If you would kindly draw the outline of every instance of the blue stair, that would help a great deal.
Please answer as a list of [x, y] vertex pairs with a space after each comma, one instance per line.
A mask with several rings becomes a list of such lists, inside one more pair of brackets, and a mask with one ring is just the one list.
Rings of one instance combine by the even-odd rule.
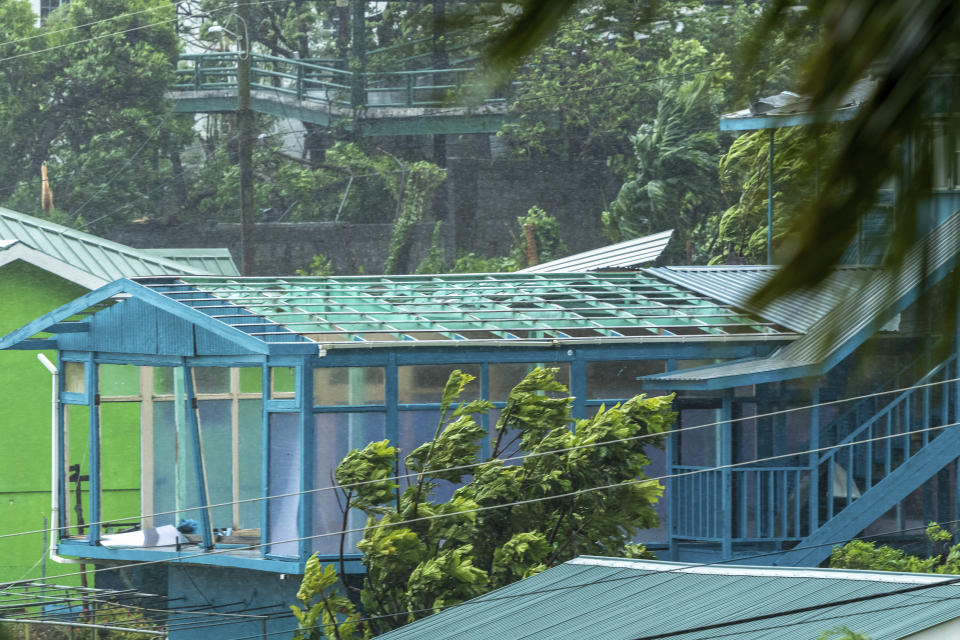
[[[900, 394], [839, 441], [843, 446], [825, 451], [819, 459], [819, 475], [827, 486], [821, 489], [820, 521], [812, 533], [801, 540], [795, 549], [770, 559], [771, 564], [797, 566], [816, 566], [828, 558], [834, 546], [852, 538], [922, 486], [948, 464], [960, 457], [960, 427], [951, 426], [960, 420], [960, 385], [956, 380], [958, 372], [957, 359], [953, 356], [926, 374], [915, 387]], [[835, 496], [835, 486], [845, 487], [841, 496]]]

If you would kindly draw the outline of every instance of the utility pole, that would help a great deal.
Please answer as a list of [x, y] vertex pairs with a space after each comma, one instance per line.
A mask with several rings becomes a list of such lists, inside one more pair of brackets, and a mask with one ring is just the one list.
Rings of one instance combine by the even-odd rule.
[[236, 119], [238, 134], [238, 151], [241, 228], [241, 271], [244, 276], [252, 276], [255, 270], [254, 231], [252, 150], [255, 133], [254, 114], [251, 107], [251, 45], [248, 27], [249, 23], [249, 3], [245, 0], [237, 0], [237, 17], [240, 23], [240, 47], [237, 66], [238, 95]]

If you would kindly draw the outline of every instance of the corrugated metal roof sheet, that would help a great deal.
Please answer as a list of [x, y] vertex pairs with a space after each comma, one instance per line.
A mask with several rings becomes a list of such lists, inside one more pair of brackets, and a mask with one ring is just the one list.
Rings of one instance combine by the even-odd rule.
[[201, 275], [205, 272], [183, 263], [155, 255], [57, 224], [0, 207], [0, 238], [17, 240], [54, 258], [99, 278], [105, 283], [124, 277], [170, 274]]
[[859, 346], [887, 321], [912, 303], [921, 292], [937, 283], [956, 266], [960, 247], [960, 212], [957, 212], [932, 231], [906, 255], [899, 271], [880, 270], [864, 281], [862, 285], [831, 308], [814, 327], [802, 337], [766, 358], [746, 360], [649, 376], [643, 380], [655, 381], [658, 387], [670, 383], [671, 388], [683, 389], [687, 383], [694, 383], [699, 388], [706, 381], [710, 381], [711, 388], [721, 388], [743, 383], [742, 376], [766, 374], [765, 381], [789, 379], [799, 374], [813, 375], [832, 366]]
[[588, 251], [520, 270], [519, 273], [573, 273], [632, 267], [653, 262], [660, 256], [668, 244], [673, 232], [672, 229], [663, 232]]
[[[440, 640], [566, 640], [627, 640], [823, 604], [916, 586], [937, 584], [955, 576], [791, 568], [713, 566], [608, 558], [582, 557], [380, 636], [385, 640], [423, 639]], [[707, 632], [685, 633], [673, 637], [683, 640], [729, 637], [739, 640], [811, 640], [827, 630], [842, 624], [875, 640], [898, 640], [959, 616], [960, 585], [942, 585], [916, 591], [730, 626]]]
[[151, 248], [149, 249], [138, 249], [139, 251], [190, 266], [199, 272], [214, 275], [237, 276], [240, 272], [228, 248]]
[[736, 306], [799, 332], [806, 332], [834, 307], [848, 297], [855, 294], [868, 278], [873, 276], [879, 269], [870, 267], [842, 267], [835, 270], [832, 274], [816, 287], [791, 293], [778, 299], [761, 309], [748, 304], [750, 297], [780, 269], [775, 266], [709, 266], [705, 267], [666, 267], [648, 268], [645, 272], [731, 305]]

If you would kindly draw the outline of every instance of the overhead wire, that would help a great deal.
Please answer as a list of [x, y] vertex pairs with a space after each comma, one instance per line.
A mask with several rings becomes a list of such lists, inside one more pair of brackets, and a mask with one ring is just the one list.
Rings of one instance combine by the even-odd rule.
[[[477, 507], [449, 513], [440, 513], [390, 522], [381, 522], [357, 528], [350, 528], [298, 537], [243, 545], [242, 549], [247, 550], [344, 535], [348, 533], [362, 533], [369, 530], [401, 526], [418, 522], [425, 522], [490, 511], [498, 509], [573, 497], [590, 493], [640, 484], [695, 475], [725, 469], [733, 469], [786, 458], [892, 439], [907, 437], [914, 434], [928, 433], [958, 426], [960, 421], [902, 433], [893, 434], [796, 452], [787, 453], [746, 461], [641, 479], [637, 479], [580, 489], [563, 493]], [[110, 571], [130, 566], [142, 566], [154, 564], [179, 563], [186, 560], [236, 552], [235, 548], [209, 550], [193, 554], [181, 555], [174, 557], [100, 568], [84, 572], [90, 574]], [[59, 574], [58, 578], [74, 575], [79, 575], [83, 572]], [[1, 588], [10, 583], [0, 583]]]
[[[898, 394], [939, 385], [960, 382], [960, 376], [939, 381], [925, 383], [865, 394], [735, 418], [676, 428], [657, 433], [646, 433], [623, 438], [586, 443], [569, 447], [525, 453], [518, 455], [415, 473], [398, 474], [380, 479], [359, 481], [342, 485], [337, 484], [316, 488], [236, 500], [145, 514], [138, 514], [86, 523], [85, 526], [110, 524], [116, 522], [124, 522], [140, 518], [162, 516], [203, 509], [207, 509], [286, 498], [321, 492], [350, 489], [368, 485], [447, 473], [453, 471], [467, 471], [484, 465], [518, 461], [533, 458], [647, 439], [652, 439], [730, 424], [778, 416], [830, 406], [869, 399], [880, 396]], [[859, 440], [848, 443], [841, 443], [813, 450], [783, 454], [773, 457], [730, 464], [732, 466], [743, 466], [759, 462], [798, 456], [845, 446], [854, 446], [868, 442], [866, 440]], [[59, 531], [62, 527], [47, 527], [49, 528], [0, 534], [0, 539], [49, 532]], [[655, 480], [694, 475], [694, 471], [646, 479]], [[907, 437], [910, 433], [922, 433], [917, 430], [905, 433], [892, 434], [883, 438]], [[721, 469], [725, 466], [714, 466], [696, 470], [699, 473]], [[934, 430], [952, 425], [930, 427]]]
[[[644, 579], [654, 575], [675, 574], [678, 578], [686, 570], [711, 567], [782, 555], [785, 550], [739, 556], [723, 560], [700, 563], [686, 563], [678, 566], [656, 571], [652, 570], [636, 575], [620, 575], [540, 588], [522, 592], [500, 595], [485, 594], [467, 601], [441, 607], [431, 607], [413, 610], [397, 611], [359, 618], [350, 622], [361, 622], [406, 615], [443, 611], [478, 604], [488, 604], [492, 602], [508, 601], [531, 596], [555, 593], [605, 584], [616, 584]], [[887, 537], [899, 534], [926, 529], [926, 525], [918, 526], [863, 535], [847, 539], [812, 545], [794, 547], [792, 550], [806, 550], [841, 544], [854, 540], [862, 540]], [[660, 589], [667, 583], [659, 582], [631, 595], [635, 596], [651, 589]], [[300, 627], [271, 632], [269, 636], [299, 631]], [[260, 636], [243, 636], [232, 640], [250, 640]], [[950, 520], [940, 524], [959, 524], [960, 520]], [[312, 628], [322, 628], [321, 624]]]
[[[85, 526], [110, 524], [116, 522], [125, 522], [141, 518], [162, 516], [203, 509], [209, 509], [272, 500], [322, 492], [349, 489], [368, 485], [447, 473], [453, 471], [466, 471], [490, 464], [516, 461], [641, 440], [652, 439], [725, 425], [785, 415], [798, 412], [860, 401], [882, 396], [899, 394], [916, 390], [960, 382], [960, 377], [946, 379], [809, 404], [745, 416], [666, 430], [658, 433], [646, 433], [628, 437], [580, 444], [574, 446], [527, 453], [415, 473], [397, 474], [379, 479], [368, 480], [263, 496], [235, 500], [144, 514], [137, 514], [85, 523]], [[58, 531], [64, 527], [51, 526], [47, 528], [0, 534], [0, 539]], [[811, 451], [783, 454], [779, 458], [798, 456], [815, 452]], [[920, 433], [920, 430], [902, 434], [895, 434], [890, 437], [904, 437], [910, 433]], [[754, 464], [757, 460], [740, 463], [732, 463], [737, 465]], [[724, 468], [717, 466], [704, 468], [706, 471]], [[859, 440], [848, 444], [852, 446], [866, 442]], [[840, 445], [820, 449], [826, 450]]]

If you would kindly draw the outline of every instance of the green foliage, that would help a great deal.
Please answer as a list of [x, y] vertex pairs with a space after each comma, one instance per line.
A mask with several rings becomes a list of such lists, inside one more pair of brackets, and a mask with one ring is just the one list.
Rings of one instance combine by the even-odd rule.
[[486, 258], [477, 256], [473, 251], [459, 256], [450, 271], [453, 273], [498, 273], [515, 271], [522, 267], [511, 257], [492, 257]]
[[548, 262], [568, 255], [569, 251], [562, 237], [560, 228], [555, 218], [539, 207], [533, 205], [525, 216], [518, 217], [517, 221], [522, 233], [515, 243], [511, 257], [517, 265], [532, 266], [527, 264], [526, 243], [524, 228], [528, 225], [533, 226], [533, 233], [540, 262]]
[[415, 226], [424, 220], [434, 190], [442, 183], [446, 176], [445, 170], [427, 161], [417, 161], [405, 168], [396, 185], [395, 191], [398, 202], [398, 213], [394, 225], [385, 266], [385, 273], [397, 273], [403, 270], [408, 261], [410, 247]]
[[855, 632], [844, 626], [840, 626], [821, 633], [817, 638], [817, 640], [870, 640], [869, 636]]
[[[729, 256], [738, 256], [754, 263], [764, 263], [766, 259], [770, 131], [755, 131], [739, 136], [719, 162], [720, 181], [725, 201], [734, 203], [723, 212], [713, 215], [705, 224], [707, 234], [713, 239], [707, 248], [711, 263], [722, 263]], [[810, 164], [811, 144], [825, 158], [832, 147], [832, 135], [824, 133], [817, 142], [813, 140], [799, 128], [777, 129], [774, 134], [773, 239], [774, 255], [790, 250], [792, 223], [795, 211], [791, 203], [816, 197], [817, 184], [816, 167]]]
[[334, 274], [334, 268], [329, 258], [322, 254], [314, 255], [309, 266], [305, 269], [297, 269], [296, 274], [300, 276], [311, 276], [320, 277], [329, 276]]
[[315, 553], [307, 562], [302, 582], [297, 597], [302, 606], [291, 605], [291, 610], [298, 621], [298, 629], [294, 636], [294, 640], [315, 640], [321, 637], [342, 639], [353, 638], [363, 631], [360, 615], [351, 601], [339, 592], [339, 577], [332, 565], [322, 568]]
[[528, 266], [526, 235], [524, 227], [532, 224], [539, 262], [546, 262], [566, 256], [570, 253], [563, 239], [560, 227], [556, 219], [537, 206], [532, 206], [526, 215], [517, 218], [519, 228], [518, 233], [513, 235], [513, 246], [508, 256], [482, 258], [472, 252], [459, 256], [450, 272], [459, 273], [513, 272]]
[[[723, 97], [721, 81], [730, 79], [729, 75], [716, 72], [655, 82], [650, 89], [657, 102], [651, 116], [642, 117], [640, 126], [630, 140], [633, 145], [635, 163], [615, 200], [602, 215], [604, 229], [612, 241], [618, 242], [672, 228], [675, 236], [665, 259], [672, 262], [687, 263], [693, 260], [693, 232], [702, 219], [719, 205], [716, 159], [719, 149], [715, 127]], [[662, 73], [679, 68], [720, 68], [727, 65], [722, 56], [712, 58], [698, 42], [690, 40], [673, 43], [669, 58], [657, 65]]]
[[164, 95], [172, 83], [179, 44], [173, 22], [175, 6], [159, 7], [147, 0], [78, 0], [65, 4], [49, 16], [42, 27], [35, 27], [29, 4], [18, 0], [0, 0], [0, 56], [23, 56], [6, 65], [0, 76], [0, 136], [4, 141], [4, 152], [0, 158], [0, 174], [11, 188], [0, 191], [0, 199], [5, 205], [36, 215], [43, 215], [40, 205], [40, 166], [46, 162], [60, 219], [76, 226], [82, 216], [91, 223], [165, 216], [175, 205], [169, 187], [173, 172], [172, 158], [191, 137], [190, 122], [172, 115]]
[[[952, 545], [942, 553], [925, 558], [908, 554], [903, 551], [892, 547], [859, 540], [854, 540], [844, 545], [834, 548], [830, 558], [830, 567], [838, 568], [925, 573], [952, 574], [960, 573], [960, 545]], [[926, 530], [926, 536], [933, 546], [943, 548], [952, 537], [951, 533], [944, 530], [935, 523], [930, 523]]]
[[[491, 457], [475, 467], [485, 434], [477, 419], [493, 407], [487, 400], [461, 401], [460, 396], [473, 377], [457, 370], [451, 374], [441, 398], [441, 414], [435, 438], [406, 455], [403, 463], [416, 478], [401, 492], [392, 478], [397, 452], [387, 441], [375, 442], [346, 456], [337, 468], [337, 479], [346, 494], [348, 507], [362, 510], [369, 520], [359, 547], [367, 573], [359, 594], [367, 627], [339, 628], [341, 640], [385, 632], [440, 609], [477, 596], [581, 554], [647, 556], [643, 547], [630, 542], [639, 530], [655, 526], [658, 520], [653, 507], [663, 491], [657, 481], [644, 481], [643, 468], [650, 462], [644, 452], [646, 445], [662, 446], [662, 435], [676, 419], [670, 408], [672, 397], [637, 397], [578, 422], [571, 432], [571, 399], [552, 369], [535, 368], [511, 392], [495, 426]], [[336, 610], [356, 621], [356, 611], [340, 601], [310, 605], [312, 597], [331, 592], [335, 574], [331, 566], [322, 570], [314, 558], [306, 569], [300, 607], [301, 630], [324, 624], [325, 610]], [[446, 502], [433, 498], [442, 480], [461, 485]], [[506, 464], [501, 458], [522, 452], [545, 454], [526, 458], [517, 464]], [[612, 485], [611, 489], [592, 491], [594, 487]]]
[[438, 274], [446, 272], [446, 267], [445, 254], [442, 245], [442, 221], [437, 221], [435, 224], [430, 246], [427, 253], [416, 268], [415, 273], [420, 274]]

